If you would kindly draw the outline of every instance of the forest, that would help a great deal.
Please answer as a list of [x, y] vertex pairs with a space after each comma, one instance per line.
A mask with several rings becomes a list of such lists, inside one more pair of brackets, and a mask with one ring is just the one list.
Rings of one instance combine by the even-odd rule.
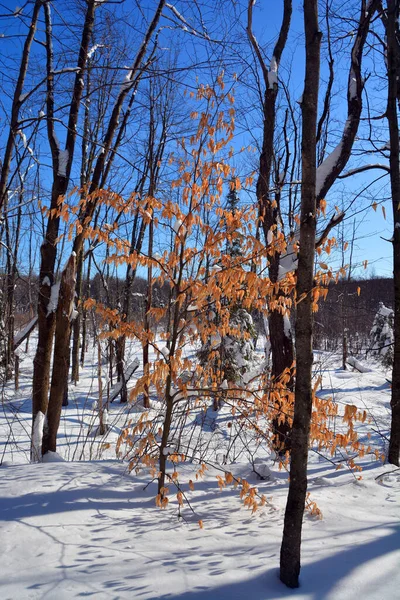
[[399, 584], [400, 528], [400, 0], [213, 0], [3, 0], [0, 5], [0, 306], [0, 529], [5, 557], [0, 582], [3, 598], [165, 598], [344, 599], [397, 598]]

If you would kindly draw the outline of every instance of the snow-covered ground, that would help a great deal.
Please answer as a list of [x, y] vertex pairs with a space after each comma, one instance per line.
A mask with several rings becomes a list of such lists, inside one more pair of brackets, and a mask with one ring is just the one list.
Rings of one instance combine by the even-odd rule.
[[[301, 587], [294, 591], [286, 589], [278, 580], [279, 554], [288, 481], [286, 472], [281, 470], [265, 448], [259, 447], [255, 457], [257, 470], [268, 477], [261, 481], [251, 469], [251, 452], [238, 450], [236, 462], [226, 467], [236, 476], [245, 478], [267, 497], [267, 503], [253, 514], [244, 507], [237, 491], [231, 485], [220, 490], [216, 477], [221, 471], [211, 467], [190, 491], [188, 481], [195, 478], [196, 465], [188, 463], [179, 466], [179, 482], [190, 503], [180, 510], [171, 485], [169, 508], [162, 510], [155, 506], [156, 485], [146, 473], [127, 473], [126, 463], [116, 462], [114, 444], [105, 449], [104, 441], [114, 441], [131, 408], [121, 408], [118, 402], [110, 406], [111, 433], [108, 439], [92, 437], [97, 421], [92, 406], [97, 394], [97, 364], [88, 362], [78, 387], [71, 386], [69, 407], [65, 409], [61, 426], [59, 452], [65, 461], [28, 465], [32, 358], [28, 354], [21, 362], [21, 388], [15, 396], [11, 388], [6, 390], [0, 421], [0, 530], [1, 547], [0, 597], [4, 599], [125, 598], [133, 599], [172, 598], [197, 600], [243, 598], [258, 600], [289, 598], [313, 600], [392, 600], [400, 597], [400, 471], [367, 455], [362, 461], [363, 472], [351, 473], [346, 468], [335, 470], [344, 458], [338, 453], [331, 463], [311, 451], [309, 473], [311, 498], [322, 512], [322, 520], [306, 513], [303, 533]], [[318, 394], [332, 396], [338, 404], [349, 403], [368, 410], [371, 419], [359, 426], [360, 435], [383, 454], [390, 418], [390, 390], [384, 373], [376, 367], [366, 373], [340, 371], [334, 358], [321, 354], [316, 356], [316, 368], [323, 376], [323, 388]], [[222, 408], [211, 427], [204, 418], [195, 431], [218, 441], [207, 445], [207, 451], [215, 452], [215, 463], [221, 462], [226, 444], [227, 415]]]

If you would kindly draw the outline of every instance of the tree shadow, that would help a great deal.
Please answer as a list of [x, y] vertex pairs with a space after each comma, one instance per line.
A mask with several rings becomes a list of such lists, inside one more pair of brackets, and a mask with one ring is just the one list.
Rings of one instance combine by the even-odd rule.
[[[357, 569], [376, 559], [400, 550], [400, 524], [394, 523], [386, 526], [391, 529], [391, 533], [378, 538], [364, 544], [348, 547], [344, 550], [328, 557], [308, 563], [302, 567], [300, 581], [300, 588], [293, 590], [288, 589], [280, 582], [277, 568], [271, 568], [262, 574], [254, 577], [216, 587], [206, 585], [194, 586], [191, 591], [178, 595], [170, 593], [158, 596], [159, 600], [170, 598], [177, 600], [208, 600], [213, 597], [222, 600], [237, 600], [247, 598], [254, 600], [282, 600], [298, 596], [306, 597], [310, 600], [326, 600], [330, 598], [357, 598], [357, 586], [349, 580], [347, 587], [344, 580], [348, 577]], [[382, 573], [378, 579], [372, 583], [370, 588], [371, 594], [375, 591], [378, 595], [371, 596], [371, 598], [382, 598], [387, 597], [382, 587], [383, 579], [387, 578], [387, 573]]]

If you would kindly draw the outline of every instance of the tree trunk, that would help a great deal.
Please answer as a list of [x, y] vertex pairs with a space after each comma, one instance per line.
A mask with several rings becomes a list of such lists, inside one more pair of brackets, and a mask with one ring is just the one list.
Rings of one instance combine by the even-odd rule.
[[[294, 361], [294, 354], [293, 341], [290, 328], [285, 327], [285, 316], [280, 312], [271, 310], [268, 321], [271, 349], [272, 362], [271, 373], [273, 381], [279, 382], [280, 377], [287, 369], [291, 369]], [[274, 448], [277, 453], [283, 455], [290, 450], [290, 426], [288, 420], [288, 415], [279, 414], [272, 422], [272, 426], [274, 437]], [[280, 254], [276, 254], [270, 261], [269, 275], [272, 283], [276, 283], [278, 279]], [[287, 391], [292, 394], [294, 383], [293, 378], [291, 378], [287, 386]], [[283, 398], [276, 408], [281, 412], [282, 405], [285, 403]], [[290, 319], [287, 315], [286, 319]]]
[[[147, 291], [144, 324], [144, 331], [147, 337], [145, 345], [143, 347], [143, 373], [149, 375], [149, 341], [151, 321], [150, 316], [150, 312], [152, 305], [152, 288], [153, 284], [152, 267], [151, 262], [148, 266]], [[148, 255], [151, 259], [153, 251], [153, 234], [154, 230], [153, 217], [153, 212], [150, 208], [151, 219], [149, 227]], [[150, 408], [150, 400], [149, 385], [146, 383], [144, 387], [144, 395], [143, 404], [145, 408]]]
[[301, 534], [307, 487], [307, 467], [309, 435], [313, 396], [312, 383], [312, 339], [313, 327], [312, 296], [315, 247], [316, 215], [316, 131], [317, 125], [321, 35], [318, 25], [318, 0], [304, 0], [304, 19], [306, 46], [306, 63], [305, 84], [302, 105], [302, 178], [301, 201], [300, 243], [296, 290], [297, 307], [296, 324], [296, 375], [294, 417], [291, 435], [291, 457], [289, 490], [285, 514], [284, 528], [280, 560], [280, 579], [289, 587], [294, 588], [299, 586]]
[[387, 20], [386, 24], [387, 44], [388, 96], [387, 112], [390, 140], [390, 176], [394, 223], [393, 244], [394, 301], [394, 357], [392, 379], [391, 406], [392, 413], [388, 460], [391, 464], [399, 466], [400, 444], [400, 173], [399, 164], [400, 156], [397, 102], [400, 98], [400, 90], [397, 75], [400, 71], [400, 54], [397, 39], [398, 33], [399, 3], [395, 0], [388, 0], [387, 7]]
[[77, 271], [76, 294], [76, 302], [77, 316], [73, 322], [72, 331], [73, 340], [72, 349], [72, 362], [71, 381], [76, 385], [79, 381], [79, 355], [80, 341], [81, 319], [81, 305], [82, 290], [83, 268], [83, 253], [80, 253], [77, 259]]
[[31, 47], [33, 43], [41, 8], [43, 4], [43, 0], [36, 0], [33, 10], [31, 21], [28, 34], [25, 40], [17, 83], [15, 89], [11, 110], [11, 117], [7, 141], [4, 156], [1, 162], [0, 187], [0, 211], [5, 203], [7, 202], [8, 180], [15, 142], [15, 138], [19, 125], [19, 114], [21, 106], [24, 100], [23, 90], [27, 73]]
[[[252, 32], [252, 22], [253, 0], [249, 0], [247, 33], [263, 72], [265, 87], [263, 109], [263, 131], [262, 148], [259, 161], [259, 173], [256, 187], [260, 219], [264, 233], [265, 245], [269, 244], [268, 240], [273, 226], [277, 227], [279, 218], [279, 205], [271, 196], [270, 186], [274, 153], [274, 140], [276, 116], [276, 101], [278, 93], [278, 80], [277, 73], [282, 53], [286, 44], [290, 26], [292, 9], [292, 0], [284, 0], [284, 8], [282, 22], [277, 42], [274, 47], [273, 56], [275, 63], [276, 71], [268, 71], [259, 49], [258, 44]], [[277, 311], [271, 311], [269, 318], [269, 327], [271, 344], [272, 364], [272, 376], [277, 381], [284, 371], [292, 366], [293, 360], [293, 345], [292, 338], [285, 335], [283, 315]], [[287, 422], [281, 423], [277, 417], [272, 424], [274, 435], [274, 446], [277, 452], [285, 452], [288, 448], [288, 438], [289, 428]], [[269, 276], [274, 284], [278, 281], [279, 263], [279, 253], [270, 258]]]
[[99, 428], [98, 432], [101, 436], [105, 434], [104, 418], [103, 395], [102, 371], [101, 368], [101, 347], [100, 340], [98, 337], [97, 341], [98, 349], [98, 404], [99, 424]]
[[75, 254], [72, 254], [63, 272], [61, 280], [56, 315], [55, 342], [50, 394], [47, 415], [47, 425], [44, 430], [42, 448], [43, 455], [50, 451], [56, 452], [56, 440], [64, 398], [65, 390], [65, 382], [68, 381], [70, 328], [70, 321], [74, 303], [76, 268], [76, 259]]
[[[83, 72], [86, 64], [89, 45], [92, 34], [94, 22], [95, 0], [90, 0], [87, 6], [80, 47], [74, 86], [70, 106], [65, 151], [68, 157], [66, 165], [61, 168], [61, 154], [54, 126], [54, 77], [53, 38], [50, 7], [48, 3], [44, 4], [46, 24], [47, 82], [47, 92], [46, 96], [47, 114], [46, 120], [49, 143], [52, 155], [53, 179], [50, 209], [57, 210], [59, 198], [64, 196], [67, 191], [73, 160], [77, 130], [78, 115], [83, 92]], [[55, 313], [48, 309], [53, 284], [57, 252], [56, 246], [59, 229], [60, 217], [51, 215], [48, 219], [45, 238], [41, 247], [41, 259], [39, 281], [38, 314], [38, 343], [34, 361], [32, 392], [32, 420], [34, 428], [37, 413], [47, 414], [51, 356], [55, 326]]]

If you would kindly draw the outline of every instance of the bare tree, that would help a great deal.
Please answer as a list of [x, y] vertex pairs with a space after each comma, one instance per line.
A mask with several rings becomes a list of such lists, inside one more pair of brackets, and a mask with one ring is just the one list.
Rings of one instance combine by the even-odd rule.
[[31, 48], [34, 40], [40, 13], [44, 0], [36, 0], [33, 10], [29, 31], [24, 44], [18, 78], [14, 92], [11, 109], [11, 115], [8, 136], [4, 155], [1, 166], [0, 185], [0, 212], [5, 202], [8, 190], [8, 181], [16, 138], [19, 127], [19, 119], [20, 109], [22, 105], [32, 93], [23, 94], [25, 80], [27, 73]]
[[84, 71], [86, 66], [90, 40], [93, 29], [96, 4], [96, 0], [88, 0], [80, 44], [76, 73], [69, 110], [65, 149], [61, 151], [55, 128], [55, 104], [53, 39], [51, 7], [49, 2], [44, 4], [46, 32], [46, 80], [47, 90], [46, 101], [47, 113], [46, 117], [48, 139], [51, 151], [53, 178], [51, 194], [50, 213], [47, 224], [45, 238], [41, 247], [41, 260], [39, 280], [38, 319], [38, 343], [34, 363], [32, 402], [32, 425], [35, 430], [35, 423], [38, 413], [46, 416], [48, 404], [48, 395], [50, 372], [50, 364], [55, 324], [55, 310], [49, 310], [49, 304], [54, 283], [54, 275], [57, 253], [57, 240], [60, 223], [60, 218], [57, 214], [59, 199], [63, 197], [67, 191], [74, 157], [79, 111], [84, 85]]
[[[274, 48], [270, 66], [268, 70], [252, 30], [253, 12], [254, 1], [249, 0], [248, 7], [247, 33], [261, 68], [265, 87], [263, 105], [263, 135], [256, 192], [259, 209], [259, 215], [264, 235], [265, 244], [269, 245], [270, 238], [279, 221], [279, 206], [271, 189], [271, 180], [274, 157], [274, 137], [276, 126], [276, 103], [279, 87], [278, 72], [282, 54], [287, 41], [290, 25], [292, 10], [292, 0], [284, 0], [284, 6], [282, 22], [278, 38]], [[272, 310], [269, 314], [269, 326], [272, 357], [272, 376], [276, 379], [280, 377], [286, 368], [291, 368], [293, 361], [293, 344], [290, 329], [285, 328], [285, 317], [280, 310]], [[277, 437], [276, 444], [277, 449], [285, 451], [287, 447], [288, 424], [277, 420], [273, 425]], [[279, 276], [279, 268], [280, 254], [276, 253], [270, 257], [269, 274], [272, 283], [277, 283]]]
[[387, 41], [387, 61], [388, 95], [386, 116], [389, 128], [390, 150], [390, 179], [394, 226], [393, 239], [394, 308], [394, 360], [393, 364], [391, 402], [392, 416], [388, 459], [390, 463], [399, 466], [400, 448], [400, 166], [400, 155], [398, 113], [398, 104], [400, 100], [400, 87], [399, 83], [400, 65], [400, 45], [399, 16], [400, 4], [398, 0], [388, 0], [384, 21]]
[[313, 328], [312, 296], [316, 231], [316, 210], [317, 206], [316, 191], [316, 133], [317, 129], [321, 34], [318, 22], [318, 0], [304, 0], [304, 18], [306, 61], [305, 83], [302, 104], [302, 174], [299, 261], [297, 272], [296, 295], [297, 301], [296, 330], [296, 375], [294, 416], [291, 437], [291, 458], [289, 491], [285, 514], [283, 537], [281, 551], [280, 578], [289, 587], [298, 587], [298, 580], [300, 569], [300, 551], [302, 523], [307, 487], [307, 471], [308, 445], [313, 396], [312, 383], [312, 371], [313, 355], [312, 350]]
[[[102, 184], [104, 173], [108, 169], [107, 162], [112, 158], [114, 149], [113, 142], [119, 128], [119, 119], [125, 100], [130, 93], [134, 94], [143, 73], [146, 69], [145, 61], [147, 50], [160, 18], [166, 0], [160, 0], [156, 10], [146, 32], [142, 43], [125, 81], [121, 87], [113, 107], [102, 143], [102, 151], [98, 156], [95, 164], [86, 202], [81, 210], [79, 215], [80, 229], [73, 242], [73, 251], [79, 262], [82, 255], [86, 231], [92, 219], [100, 198], [98, 191]], [[62, 389], [58, 387], [58, 394], [53, 394], [50, 390], [50, 398], [57, 405], [50, 410], [56, 421], [50, 427], [57, 433], [61, 411], [60, 404], [64, 396], [67, 384], [67, 377], [61, 383]], [[64, 339], [59, 346], [64, 347], [66, 339], [70, 339], [71, 320], [68, 321], [60, 332]], [[52, 339], [52, 330], [46, 328], [47, 340], [51, 351]], [[53, 370], [52, 386], [59, 378]], [[43, 450], [48, 449], [43, 446]]]

